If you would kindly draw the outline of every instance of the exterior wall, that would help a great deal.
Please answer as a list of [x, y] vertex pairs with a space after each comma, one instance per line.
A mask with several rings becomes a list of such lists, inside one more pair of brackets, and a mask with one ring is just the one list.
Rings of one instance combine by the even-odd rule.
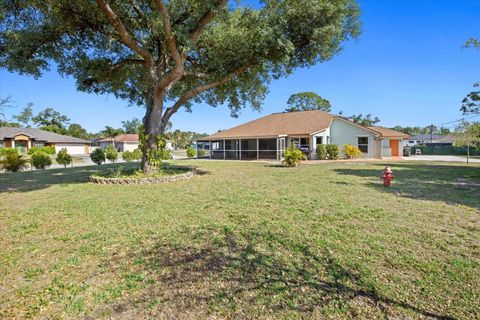
[[58, 153], [61, 149], [65, 148], [69, 154], [73, 155], [77, 155], [86, 154], [85, 149], [85, 144], [74, 144], [62, 143], [59, 143], [55, 144], [55, 152]]
[[114, 142], [109, 141], [107, 142], [99, 142], [99, 147], [102, 148], [106, 148], [107, 146], [112, 144]]
[[318, 137], [322, 137], [323, 139], [322, 144], [326, 144], [330, 143], [330, 128], [328, 128], [325, 130], [311, 135], [310, 140], [311, 147], [310, 148], [312, 151], [313, 155], [313, 159], [317, 159], [316, 145], [316, 138]]
[[7, 148], [12, 148], [13, 146], [11, 139], [5, 139], [4, 142], [4, 147]]
[[123, 143], [123, 151], [122, 149], [123, 153], [125, 151], [133, 151], [139, 147], [139, 144], [136, 142], [127, 142]]
[[331, 140], [330, 144], [338, 144], [340, 152], [345, 144], [350, 144], [354, 146], [358, 146], [358, 137], [368, 137], [368, 153], [363, 156], [369, 158], [373, 157], [374, 153], [374, 143], [375, 135], [371, 131], [367, 130], [343, 120], [334, 119], [330, 127]]

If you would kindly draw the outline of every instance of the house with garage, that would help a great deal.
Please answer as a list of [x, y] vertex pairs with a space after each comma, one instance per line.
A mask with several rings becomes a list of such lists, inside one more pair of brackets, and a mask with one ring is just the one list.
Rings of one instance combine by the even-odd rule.
[[[120, 134], [116, 136], [108, 138], [104, 138], [96, 141], [96, 144], [101, 148], [105, 148], [109, 145], [114, 145], [119, 152], [132, 151], [139, 148], [139, 134]], [[167, 140], [166, 143], [166, 148], [169, 150], [173, 150], [171, 141]]]
[[208, 142], [210, 149], [210, 158], [215, 159], [237, 159], [241, 160], [268, 159], [282, 160], [285, 149], [293, 145], [303, 151], [311, 159], [316, 159], [316, 146], [320, 144], [337, 144], [342, 151], [344, 144], [350, 144], [358, 147], [362, 152], [364, 158], [378, 158], [403, 156], [403, 140], [408, 139], [409, 135], [386, 128], [377, 126], [368, 127], [357, 124], [345, 118], [317, 110], [311, 111], [274, 113], [227, 130], [221, 131], [207, 137], [198, 139], [199, 142]]
[[90, 151], [90, 141], [85, 140], [69, 136], [57, 134], [55, 133], [35, 128], [2, 127], [1, 127], [0, 128], [0, 148], [15, 148], [22, 153], [26, 153], [30, 148], [35, 147], [53, 146], [57, 154], [62, 148], [66, 148], [69, 154], [74, 155], [88, 154]]

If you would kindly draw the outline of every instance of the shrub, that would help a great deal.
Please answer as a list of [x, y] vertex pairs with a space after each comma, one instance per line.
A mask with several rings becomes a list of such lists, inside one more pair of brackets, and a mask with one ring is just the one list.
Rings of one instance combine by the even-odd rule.
[[96, 164], [99, 165], [106, 161], [106, 158], [104, 150], [101, 148], [96, 148], [90, 155], [91, 160]]
[[128, 151], [124, 151], [126, 152], [123, 152], [122, 156], [123, 160], [129, 163], [133, 161], [134, 161], [134, 156], [133, 152]]
[[285, 152], [285, 157], [284, 164], [289, 167], [295, 167], [299, 165], [302, 160], [306, 160], [306, 156], [304, 155], [302, 151], [296, 148], [292, 144]]
[[326, 155], [327, 159], [333, 160], [337, 160], [339, 157], [339, 149], [338, 145], [332, 144], [327, 144], [326, 147]]
[[204, 157], [206, 155], [206, 151], [204, 149], [200, 149], [198, 150], [197, 151], [197, 157]]
[[318, 144], [316, 147], [317, 158], [320, 160], [325, 160], [326, 158], [326, 149], [324, 144]]
[[38, 151], [41, 151], [47, 154], [53, 155], [57, 152], [55, 152], [55, 147], [51, 146], [46, 146], [44, 147], [31, 147], [28, 151], [27, 153], [30, 155]]
[[142, 151], [138, 148], [133, 151], [133, 160], [139, 161], [142, 160]]
[[19, 154], [17, 150], [13, 148], [4, 148], [0, 150], [0, 168], [6, 171], [16, 172], [28, 166], [29, 160], [25, 159], [23, 155]]
[[32, 162], [33, 166], [37, 169], [45, 169], [45, 167], [49, 166], [53, 163], [50, 157], [46, 152], [39, 150], [38, 150], [32, 154], [31, 157]]
[[346, 144], [343, 149], [343, 153], [347, 159], [352, 159], [358, 157], [359, 157], [363, 154], [362, 153], [358, 147], [350, 144]]
[[192, 158], [195, 157], [195, 149], [191, 148], [193, 147], [188, 146], [186, 149], [186, 154], [188, 158]]
[[53, 146], [46, 146], [42, 148], [42, 152], [43, 151], [48, 154], [50, 155], [54, 155], [56, 152], [55, 147]]
[[65, 169], [71, 162], [72, 164], [72, 159], [71, 155], [69, 155], [67, 150], [66, 148], [62, 148], [58, 153], [56, 158], [56, 162], [61, 165], [64, 165]]
[[107, 159], [113, 163], [118, 159], [118, 152], [114, 145], [110, 144], [105, 149], [105, 155], [106, 159]]

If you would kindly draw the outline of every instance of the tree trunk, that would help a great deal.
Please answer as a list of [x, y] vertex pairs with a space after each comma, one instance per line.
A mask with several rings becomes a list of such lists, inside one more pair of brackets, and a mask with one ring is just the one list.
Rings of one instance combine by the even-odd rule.
[[148, 103], [145, 115], [143, 120], [144, 126], [144, 133], [147, 138], [143, 147], [142, 166], [141, 166], [143, 173], [147, 174], [152, 173], [156, 170], [150, 162], [148, 156], [148, 150], [157, 150], [158, 147], [157, 142], [157, 136], [163, 133], [164, 128], [163, 123], [163, 100], [164, 92], [157, 88], [149, 92]]

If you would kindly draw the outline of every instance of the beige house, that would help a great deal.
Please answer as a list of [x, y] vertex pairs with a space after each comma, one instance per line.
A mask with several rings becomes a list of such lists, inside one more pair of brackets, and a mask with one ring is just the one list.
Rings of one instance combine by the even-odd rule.
[[63, 148], [67, 149], [68, 153], [73, 155], [88, 154], [90, 151], [90, 141], [59, 134], [35, 128], [0, 127], [0, 148], [15, 148], [22, 153], [26, 153], [30, 148], [35, 147], [53, 146], [57, 153]]
[[[139, 147], [139, 134], [120, 134], [112, 138], [105, 138], [97, 141], [100, 148], [105, 148], [109, 145], [113, 144], [118, 151], [121, 152], [129, 151], [133, 151]], [[166, 142], [166, 147], [168, 150], [172, 150], [172, 144], [168, 139]]]
[[284, 150], [292, 145], [300, 149], [312, 159], [316, 158], [316, 146], [320, 144], [337, 144], [341, 150], [345, 144], [350, 144], [358, 147], [362, 152], [364, 158], [377, 158], [402, 156], [403, 150], [403, 140], [408, 139], [408, 135], [386, 128], [377, 126], [367, 127], [354, 123], [345, 118], [337, 116], [318, 110], [308, 111], [280, 113], [272, 114], [198, 140], [202, 142], [208, 142], [210, 146], [210, 158], [215, 159], [242, 159], [246, 160], [259, 159], [282, 159]]

